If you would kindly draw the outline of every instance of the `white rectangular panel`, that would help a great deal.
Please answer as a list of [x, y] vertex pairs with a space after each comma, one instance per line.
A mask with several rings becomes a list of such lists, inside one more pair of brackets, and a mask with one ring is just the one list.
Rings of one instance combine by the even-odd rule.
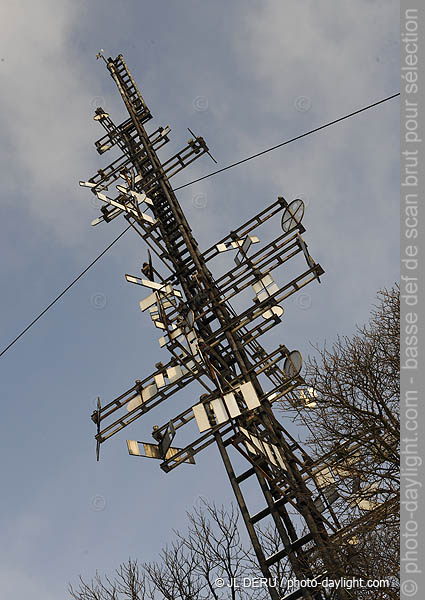
[[157, 392], [157, 387], [155, 384], [151, 384], [146, 387], [142, 390], [142, 396], [143, 402], [145, 402], [154, 396]]
[[126, 274], [125, 277], [127, 281], [133, 283], [137, 284], [139, 283], [139, 279], [133, 276]]
[[178, 337], [183, 334], [182, 330], [180, 328], [176, 328], [174, 331], [170, 332], [170, 337], [172, 340], [177, 338]]
[[157, 221], [145, 213], [141, 212], [142, 219], [152, 224], [155, 224], [156, 222]]
[[362, 510], [372, 510], [377, 507], [380, 503], [375, 501], [371, 501], [366, 499], [360, 499], [362, 500], [357, 500], [357, 506]]
[[142, 279], [141, 282], [143, 286], [153, 289], [160, 290], [164, 288], [164, 284], [162, 283], [158, 283], [153, 281]]
[[219, 252], [223, 252], [228, 250], [227, 249], [226, 244], [222, 243], [218, 244], [217, 243], [216, 247]]
[[97, 184], [91, 182], [79, 181], [79, 185], [84, 187], [88, 187], [91, 188], [96, 186]]
[[159, 344], [161, 348], [165, 346], [167, 344], [167, 340], [166, 340], [165, 336], [161, 336], [163, 337], [159, 338]]
[[192, 343], [195, 339], [196, 341], [197, 337], [195, 331], [192, 329], [187, 335], [187, 339], [189, 343]]
[[181, 368], [178, 364], [177, 366], [173, 367], [167, 369], [167, 376], [168, 378], [170, 383], [172, 383], [177, 380], [181, 378], [183, 374]]
[[127, 411], [129, 411], [129, 412], [133, 410], [139, 406], [142, 405], [143, 401], [141, 396], [140, 394], [136, 394], [138, 395], [130, 401], [127, 405]]
[[245, 441], [244, 443], [248, 451], [252, 453], [253, 454], [258, 454], [254, 446], [252, 446], [249, 442]]
[[268, 444], [264, 442], [264, 447], [266, 451], [267, 456], [272, 463], [273, 464], [277, 467], [277, 463], [275, 457], [274, 457], [270, 447], [269, 444]]
[[222, 399], [218, 398], [211, 401], [210, 405], [219, 424], [223, 423], [229, 420], [229, 417], [226, 411], [224, 403]]
[[210, 429], [211, 427], [209, 422], [208, 417], [203, 404], [201, 403], [192, 407], [192, 408], [199, 430], [201, 433]]
[[224, 401], [231, 418], [234, 418], [240, 415], [241, 413], [234, 394], [233, 392], [224, 395]]
[[[106, 198], [106, 196], [105, 195], [106, 200], [105, 201], [112, 205], [121, 210], [128, 210], [126, 206], [124, 204], [120, 203], [115, 200]], [[103, 199], [102, 197], [101, 199]], [[99, 194], [98, 195], [99, 197]]]
[[173, 305], [170, 301], [165, 299], [161, 299], [160, 302], [161, 305], [163, 309], [166, 309], [173, 306]]
[[257, 282], [253, 284], [252, 287], [255, 293], [257, 294], [262, 290], [265, 288], [261, 282]]
[[334, 478], [332, 474], [329, 469], [327, 467], [316, 473], [314, 473], [314, 478], [315, 476], [316, 483], [319, 488], [328, 486], [335, 482]]
[[263, 289], [257, 295], [258, 300], [261, 302], [267, 299], [270, 295], [267, 290]]
[[142, 312], [144, 311], [155, 303], [157, 298], [155, 293], [152, 293], [147, 297], [141, 301], [140, 301], [139, 305]]
[[273, 277], [269, 274], [268, 274], [262, 278], [261, 281], [265, 287], [266, 287], [274, 283], [274, 281]]
[[141, 455], [139, 447], [138, 442], [133, 440], [127, 440], [127, 443], [128, 451], [130, 455], [141, 456]]
[[253, 409], [260, 406], [260, 402], [258, 398], [257, 394], [252, 383], [250, 382], [246, 382], [240, 386], [240, 390], [249, 409]]
[[180, 291], [174, 289], [172, 285], [171, 284], [167, 284], [161, 292], [166, 294], [167, 295], [174, 295], [175, 297], [182, 298], [182, 295]]
[[158, 388], [164, 387], [165, 385], [165, 380], [163, 374], [159, 374], [154, 376], [155, 383]]
[[272, 448], [274, 452], [276, 459], [279, 465], [282, 469], [286, 471], [287, 470], [286, 465], [282, 457], [278, 448], [278, 447], [273, 444], [272, 443]]
[[266, 453], [263, 444], [261, 440], [255, 436], [251, 434], [250, 437], [250, 439], [253, 445], [259, 450], [261, 454], [265, 455]]
[[157, 445], [147, 443], [143, 443], [146, 458], [147, 457], [148, 457], [160, 459], [161, 457], [159, 449]]

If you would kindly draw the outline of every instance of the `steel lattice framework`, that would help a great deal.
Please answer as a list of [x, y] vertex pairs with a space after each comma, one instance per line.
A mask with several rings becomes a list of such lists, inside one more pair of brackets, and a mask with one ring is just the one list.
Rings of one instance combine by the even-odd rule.
[[[271, 566], [286, 558], [296, 579], [320, 581], [325, 577], [338, 578], [344, 576], [335, 551], [335, 544], [350, 543], [356, 527], [342, 528], [331, 506], [337, 497], [335, 482], [338, 477], [347, 477], [347, 471], [356, 458], [357, 445], [349, 444], [315, 462], [274, 416], [272, 406], [276, 401], [303, 410], [314, 404], [314, 391], [306, 387], [300, 374], [302, 363], [301, 354], [282, 345], [268, 353], [259, 343], [259, 337], [281, 322], [283, 301], [323, 274], [323, 268], [312, 259], [302, 235], [304, 206], [301, 200], [287, 201], [281, 197], [206, 251], [201, 251], [170, 184], [170, 178], [209, 150], [204, 139], [193, 135], [185, 148], [162, 163], [156, 152], [169, 141], [170, 127], [159, 127], [150, 134], [145, 128], [152, 116], [122, 56], [104, 60], [125, 104], [129, 117], [118, 126], [101, 107], [97, 108], [94, 117], [105, 130], [105, 135], [94, 144], [100, 155], [115, 147], [121, 156], [79, 185], [89, 188], [102, 201], [101, 216], [91, 223], [109, 222], [122, 214], [148, 246], [149, 259], [142, 267], [143, 278], [126, 275], [127, 281], [149, 289], [149, 295], [140, 302], [141, 311], [147, 311], [161, 335], [158, 343], [172, 354], [168, 364], [157, 363], [156, 370], [106, 405], [99, 403], [91, 418], [97, 426], [97, 458], [102, 443], [193, 382], [197, 382], [205, 389], [198, 402], [153, 431], [154, 443], [127, 440], [129, 454], [160, 459], [165, 473], [184, 463], [195, 463], [194, 456], [211, 444], [217, 445], [264, 577], [272, 579]], [[272, 520], [280, 539], [280, 550], [266, 557], [255, 526], [266, 518]], [[249, 510], [242, 486], [247, 480], [257, 482], [265, 507], [253, 515]], [[254, 232], [267, 221], [281, 219], [281, 235], [263, 246]], [[210, 261], [226, 252], [234, 253], [234, 266], [215, 280], [209, 268]], [[283, 285], [277, 285], [272, 273], [279, 267], [295, 262], [301, 273]], [[323, 599], [332, 597], [320, 585], [318, 589], [300, 588], [285, 598]], [[199, 431], [196, 439], [181, 449], [171, 445], [178, 431], [185, 426]], [[250, 289], [254, 294], [252, 305], [237, 313], [229, 301]], [[370, 502], [357, 522], [358, 526], [388, 507]], [[164, 277], [153, 267], [150, 250], [170, 274]], [[348, 591], [340, 589], [333, 598], [351, 598]], [[269, 586], [271, 600], [278, 600], [277, 590]], [[246, 467], [237, 475], [235, 464], [241, 465], [241, 456]]]

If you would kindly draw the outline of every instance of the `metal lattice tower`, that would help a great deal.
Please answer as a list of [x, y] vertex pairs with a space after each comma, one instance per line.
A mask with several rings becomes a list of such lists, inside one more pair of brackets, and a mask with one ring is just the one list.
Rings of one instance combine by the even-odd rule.
[[[353, 529], [343, 530], [332, 508], [335, 498], [334, 477], [347, 477], [347, 464], [356, 459], [356, 447], [341, 448], [316, 463], [274, 416], [272, 406], [276, 401], [307, 409], [314, 400], [314, 392], [306, 387], [301, 375], [302, 359], [299, 351], [291, 351], [283, 345], [268, 353], [257, 339], [280, 322], [284, 310], [279, 304], [322, 275], [324, 271], [312, 258], [302, 237], [304, 206], [301, 200], [287, 201], [281, 197], [206, 251], [201, 251], [170, 184], [170, 178], [209, 150], [204, 139], [193, 135], [185, 148], [163, 163], [156, 152], [168, 142], [169, 127], [160, 127], [149, 134], [144, 126], [153, 118], [121, 55], [104, 61], [124, 101], [129, 117], [117, 127], [102, 108], [97, 108], [94, 117], [107, 132], [94, 144], [101, 155], [115, 146], [121, 156], [81, 185], [88, 187], [102, 201], [101, 216], [92, 223], [109, 222], [122, 214], [170, 273], [164, 277], [152, 266], [151, 254], [142, 269], [143, 278], [126, 275], [127, 281], [148, 288], [151, 294], [140, 302], [141, 311], [149, 311], [154, 325], [163, 333], [158, 343], [172, 354], [167, 364], [157, 363], [155, 371], [106, 405], [98, 407], [91, 417], [97, 426], [97, 458], [102, 443], [193, 382], [198, 382], [206, 391], [198, 401], [164, 425], [153, 429], [154, 443], [126, 440], [130, 454], [160, 459], [162, 468], [166, 473], [182, 464], [195, 463], [194, 456], [213, 442], [217, 445], [264, 577], [272, 579], [271, 567], [278, 561], [287, 558], [296, 579], [319, 581], [325, 577], [337, 578], [345, 576], [335, 554], [335, 545], [353, 537]], [[265, 556], [255, 525], [270, 517], [280, 538], [280, 550], [272, 556]], [[253, 231], [281, 215], [282, 234], [262, 247]], [[245, 481], [256, 481], [265, 508], [253, 515], [249, 511], [243, 490]], [[301, 259], [304, 265], [301, 273], [279, 287], [272, 276], [274, 269]], [[234, 252], [234, 266], [215, 280], [207, 264], [225, 252]], [[181, 449], [171, 445], [179, 429], [186, 427], [199, 430], [196, 439]], [[323, 599], [332, 597], [320, 586], [316, 589], [300, 588], [285, 598]], [[252, 305], [239, 313], [233, 309], [229, 300], [250, 289], [255, 293]], [[237, 475], [232, 456], [236, 451], [247, 467]], [[341, 588], [333, 598], [352, 598], [347, 591]], [[278, 600], [278, 592], [269, 586], [271, 600]], [[249, 256], [251, 246], [258, 243], [260, 249]], [[382, 505], [368, 509], [382, 510]], [[116, 192], [109, 191], [116, 183]]]

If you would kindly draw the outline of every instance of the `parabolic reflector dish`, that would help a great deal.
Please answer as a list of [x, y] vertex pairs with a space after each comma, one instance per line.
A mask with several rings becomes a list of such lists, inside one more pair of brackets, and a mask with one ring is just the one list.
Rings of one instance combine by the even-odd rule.
[[284, 212], [282, 216], [281, 226], [283, 231], [286, 232], [290, 231], [298, 226], [301, 222], [304, 215], [304, 202], [300, 199], [295, 199], [288, 205]]
[[284, 373], [290, 378], [297, 376], [300, 372], [302, 367], [302, 354], [298, 351], [292, 351], [285, 360], [283, 368]]

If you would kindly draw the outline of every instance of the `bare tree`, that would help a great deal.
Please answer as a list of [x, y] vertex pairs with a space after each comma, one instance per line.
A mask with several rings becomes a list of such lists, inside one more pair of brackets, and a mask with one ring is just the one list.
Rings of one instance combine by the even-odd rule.
[[[175, 540], [161, 551], [158, 561], [143, 563], [139, 566], [136, 560], [130, 560], [119, 567], [113, 578], [97, 574], [93, 581], [85, 582], [81, 577], [78, 588], [69, 587], [70, 594], [76, 600], [221, 600], [233, 600], [253, 598], [260, 600], [267, 598], [268, 593], [265, 587], [253, 588], [243, 584], [261, 575], [250, 547], [241, 540], [238, 525], [239, 514], [234, 504], [228, 509], [204, 501], [187, 514], [188, 526], [185, 532], [175, 531]], [[269, 543], [272, 550], [276, 551], [277, 540], [270, 536]]]
[[319, 357], [308, 358], [305, 377], [312, 399], [298, 414], [298, 422], [306, 426], [310, 432], [307, 441], [314, 461], [323, 462], [331, 471], [332, 483], [327, 489], [327, 494], [333, 497], [333, 509], [340, 519], [342, 535], [336, 536], [335, 543], [350, 575], [369, 579], [388, 578], [392, 587], [384, 590], [356, 590], [356, 599], [398, 598], [399, 542], [399, 401], [400, 397], [399, 378], [400, 371], [399, 326], [400, 302], [398, 285], [391, 289], [378, 292], [378, 301], [373, 310], [368, 324], [358, 328], [352, 337], [339, 337], [332, 347], [315, 348]]
[[[398, 575], [399, 569], [398, 489], [399, 481], [399, 290], [395, 288], [378, 292], [378, 303], [372, 312], [369, 324], [358, 329], [352, 337], [339, 338], [331, 348], [316, 349], [320, 357], [307, 360], [305, 379], [308, 389], [313, 390], [313, 397], [298, 414], [298, 423], [308, 432], [306, 441], [314, 462], [328, 468], [331, 478], [329, 485], [324, 490], [340, 523], [340, 529], [332, 538], [332, 543], [346, 570], [346, 576], [365, 580], [386, 579], [391, 583], [389, 588], [353, 589], [349, 596], [358, 600], [397, 600], [399, 593]], [[188, 526], [185, 532], [175, 532], [175, 540], [161, 551], [158, 561], [139, 564], [131, 559], [119, 567], [113, 578], [97, 576], [90, 583], [80, 580], [78, 589], [69, 588], [74, 600], [230, 600], [262, 600], [269, 597], [266, 587], [254, 588], [239, 584], [261, 576], [253, 551], [241, 538], [238, 528], [238, 512], [233, 505], [228, 509], [204, 502], [187, 514]], [[293, 576], [288, 561], [282, 560], [271, 567], [281, 597], [287, 593], [286, 580]], [[257, 533], [268, 556], [280, 549], [280, 537], [270, 525]], [[312, 553], [310, 557], [311, 565], [321, 560]], [[223, 580], [224, 587], [217, 586], [217, 580]]]

